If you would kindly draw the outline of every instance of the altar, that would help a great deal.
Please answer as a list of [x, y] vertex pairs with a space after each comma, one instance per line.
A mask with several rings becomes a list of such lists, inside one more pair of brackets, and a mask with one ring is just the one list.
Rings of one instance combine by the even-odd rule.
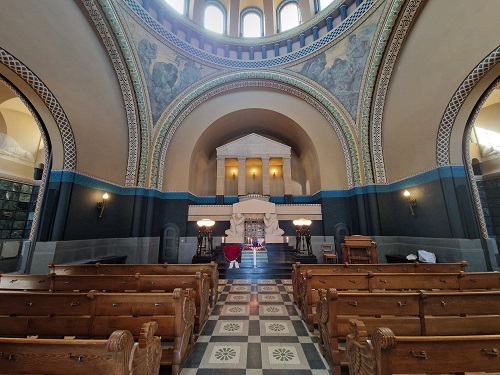
[[230, 228], [225, 231], [226, 236], [225, 243], [246, 243], [253, 244], [255, 241], [261, 245], [263, 241], [265, 244], [274, 243], [283, 243], [283, 237], [284, 231], [279, 228], [279, 221], [276, 212], [275, 204], [268, 201], [269, 197], [254, 195], [244, 197], [241, 201], [232, 205], [232, 212], [230, 222]]

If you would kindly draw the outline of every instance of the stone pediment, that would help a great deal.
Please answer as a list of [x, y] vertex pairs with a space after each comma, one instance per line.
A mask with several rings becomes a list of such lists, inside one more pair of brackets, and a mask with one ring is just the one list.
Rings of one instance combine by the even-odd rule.
[[254, 133], [248, 135], [226, 144], [217, 148], [217, 157], [233, 158], [236, 157], [244, 157], [248, 158], [253, 157], [259, 158], [260, 157], [290, 157], [291, 153], [291, 147], [285, 145]]
[[275, 203], [268, 202], [257, 199], [250, 199], [245, 201], [233, 204], [233, 213], [254, 214], [276, 213]]

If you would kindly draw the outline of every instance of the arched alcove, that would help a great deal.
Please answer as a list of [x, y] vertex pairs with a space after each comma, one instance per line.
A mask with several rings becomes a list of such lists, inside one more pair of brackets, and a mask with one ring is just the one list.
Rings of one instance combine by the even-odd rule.
[[166, 191], [189, 191], [198, 195], [215, 195], [216, 162], [215, 148], [250, 133], [255, 133], [292, 147], [292, 179], [300, 182], [302, 194], [306, 194], [305, 181], [310, 180], [311, 194], [323, 189], [347, 188], [348, 184], [345, 156], [341, 144], [333, 127], [320, 112], [301, 99], [281, 91], [269, 89], [249, 88], [245, 90], [235, 90], [218, 95], [200, 105], [188, 115], [176, 130], [170, 142], [164, 164], [163, 187]]

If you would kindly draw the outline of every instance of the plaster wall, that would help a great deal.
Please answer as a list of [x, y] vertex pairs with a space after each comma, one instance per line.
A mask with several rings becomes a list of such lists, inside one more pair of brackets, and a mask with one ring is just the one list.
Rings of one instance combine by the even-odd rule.
[[[189, 190], [189, 176], [203, 173], [202, 169], [195, 173], [190, 169], [194, 165], [200, 166], [200, 162], [192, 160], [192, 155], [197, 152], [196, 147], [203, 148], [203, 143], [209, 143], [215, 138], [219, 142], [212, 150], [232, 139], [248, 133], [248, 128], [265, 136], [272, 134], [276, 140], [291, 147], [300, 159], [307, 160], [303, 164], [306, 175], [311, 181], [311, 191], [315, 192], [321, 189], [340, 189], [348, 187], [344, 155], [339, 141], [333, 128], [320, 113], [299, 98], [275, 90], [265, 89], [247, 89], [243, 92], [238, 90], [219, 95], [203, 103], [188, 115], [176, 131], [169, 146], [165, 162], [165, 171], [163, 187], [167, 191], [190, 191], [196, 194], [196, 186]], [[262, 110], [269, 110], [283, 115], [278, 120], [262, 118], [250, 124], [246, 118], [233, 119], [218, 126], [210, 126], [226, 115], [246, 108], [256, 108]], [[215, 153], [206, 157], [215, 158]], [[315, 154], [311, 159], [310, 154]]]
[[[388, 183], [432, 168], [436, 166], [436, 135], [441, 118], [451, 98], [462, 82], [475, 67], [498, 46], [498, 35], [500, 28], [496, 15], [500, 9], [500, 2], [493, 0], [485, 0], [480, 4], [466, 0], [457, 0], [452, 3], [445, 1], [427, 1], [411, 30], [398, 58], [386, 98], [383, 123], [383, 144], [384, 158]], [[460, 132], [463, 138], [463, 131], [457, 131], [457, 137], [453, 139], [453, 161], [461, 162], [461, 143]], [[457, 119], [464, 127], [464, 119]], [[455, 156], [458, 147], [460, 157]]]
[[[106, 51], [97, 33], [91, 31], [94, 27], [91, 21], [87, 18], [81, 2], [63, 0], [39, 1], [0, 1], [0, 35], [9, 36], [2, 38], [0, 46], [18, 59], [38, 76], [52, 93], [61, 105], [73, 129], [77, 150], [77, 171], [120, 184], [124, 184], [128, 153], [128, 129], [123, 100], [118, 82]], [[59, 167], [62, 160], [61, 148], [54, 148], [55, 168]], [[18, 84], [30, 98], [36, 96], [26, 85]], [[51, 138], [56, 139], [57, 129], [53, 128]], [[54, 126], [54, 123], [46, 122], [45, 126]], [[45, 106], [38, 101], [41, 109]]]

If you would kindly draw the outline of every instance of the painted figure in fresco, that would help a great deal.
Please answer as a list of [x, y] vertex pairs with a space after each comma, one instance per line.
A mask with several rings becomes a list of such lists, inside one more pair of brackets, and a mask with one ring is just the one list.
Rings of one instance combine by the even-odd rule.
[[323, 84], [320, 81], [320, 76], [324, 71], [327, 63], [326, 56], [324, 52], [316, 56], [304, 64], [300, 72], [300, 73], [313, 80], [317, 82]]
[[141, 39], [138, 45], [138, 53], [141, 65], [142, 65], [148, 88], [149, 92], [152, 92], [153, 86], [153, 82], [150, 69], [151, 69], [151, 65], [153, 60], [157, 58], [157, 48], [156, 44], [152, 43], [146, 39]]
[[349, 61], [352, 67], [354, 74], [356, 74], [361, 71], [364, 64], [365, 57], [368, 55], [369, 49], [369, 40], [365, 38], [359, 38], [354, 34], [349, 37], [349, 41], [346, 54]]
[[[186, 60], [183, 69], [180, 73], [180, 79], [175, 88], [176, 93], [179, 93], [189, 86], [197, 81], [201, 78], [201, 66], [197, 67], [195, 63], [190, 60]], [[176, 61], [177, 65], [180, 65], [179, 61], [180, 59], [179, 57]]]
[[178, 78], [178, 71], [176, 67], [170, 63], [158, 62], [154, 64], [152, 77], [153, 81], [153, 94], [150, 93], [151, 104], [153, 115], [155, 121], [158, 119], [162, 112], [171, 102], [175, 97], [176, 94], [173, 88]]

